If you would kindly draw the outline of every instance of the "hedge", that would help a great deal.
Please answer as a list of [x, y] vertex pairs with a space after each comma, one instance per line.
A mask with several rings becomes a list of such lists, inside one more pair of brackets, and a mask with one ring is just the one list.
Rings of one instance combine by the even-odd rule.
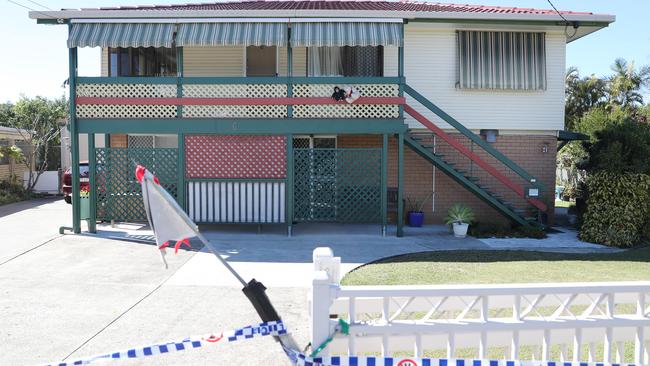
[[629, 247], [635, 245], [641, 240], [644, 229], [650, 217], [650, 176], [644, 174], [599, 172], [589, 176], [586, 182], [588, 191], [587, 208], [582, 220], [579, 235], [581, 240], [617, 247]]

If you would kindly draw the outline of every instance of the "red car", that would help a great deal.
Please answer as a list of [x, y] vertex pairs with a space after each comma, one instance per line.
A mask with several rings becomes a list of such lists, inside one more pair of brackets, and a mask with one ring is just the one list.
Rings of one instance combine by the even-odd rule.
[[[62, 188], [64, 195], [64, 199], [66, 203], [71, 204], [72, 183], [72, 179], [71, 168], [68, 168], [63, 175], [63, 181]], [[80, 181], [80, 189], [84, 189], [89, 190], [89, 169], [87, 161], [83, 161], [79, 163]]]

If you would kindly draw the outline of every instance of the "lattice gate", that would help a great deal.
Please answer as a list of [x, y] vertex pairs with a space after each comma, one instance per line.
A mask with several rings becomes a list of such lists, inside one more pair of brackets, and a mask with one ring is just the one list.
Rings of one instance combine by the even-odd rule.
[[379, 223], [381, 219], [381, 149], [294, 149], [294, 222], [338, 222]]
[[146, 221], [146, 214], [143, 204], [140, 184], [135, 177], [135, 164], [143, 165], [159, 178], [161, 184], [172, 196], [176, 197], [177, 191], [178, 169], [178, 152], [176, 148], [96, 148], [96, 155], [97, 216], [99, 220], [129, 221], [134, 222]]

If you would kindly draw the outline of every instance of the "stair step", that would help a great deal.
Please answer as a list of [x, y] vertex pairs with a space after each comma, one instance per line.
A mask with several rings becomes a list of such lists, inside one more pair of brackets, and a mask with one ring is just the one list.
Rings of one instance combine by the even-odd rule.
[[480, 180], [480, 178], [476, 177], [469, 176], [465, 176], [465, 178], [471, 181], [476, 182]]
[[525, 220], [531, 222], [537, 222], [538, 220], [538, 218], [536, 217], [524, 217]]

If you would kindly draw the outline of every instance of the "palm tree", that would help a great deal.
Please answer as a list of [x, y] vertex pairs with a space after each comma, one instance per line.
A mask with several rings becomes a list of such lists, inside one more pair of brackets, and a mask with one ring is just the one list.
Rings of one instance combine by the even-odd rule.
[[567, 71], [565, 77], [565, 130], [574, 130], [575, 122], [579, 120], [583, 115], [593, 107], [603, 105], [606, 101], [606, 84], [604, 80], [592, 75], [587, 77], [581, 78], [576, 67], [570, 67]]
[[650, 85], [650, 66], [645, 66], [636, 71], [634, 61], [628, 63], [625, 59], [617, 58], [611, 68], [615, 72], [609, 79], [609, 103], [618, 105], [624, 108], [635, 108], [643, 104], [643, 97], [641, 91]]

